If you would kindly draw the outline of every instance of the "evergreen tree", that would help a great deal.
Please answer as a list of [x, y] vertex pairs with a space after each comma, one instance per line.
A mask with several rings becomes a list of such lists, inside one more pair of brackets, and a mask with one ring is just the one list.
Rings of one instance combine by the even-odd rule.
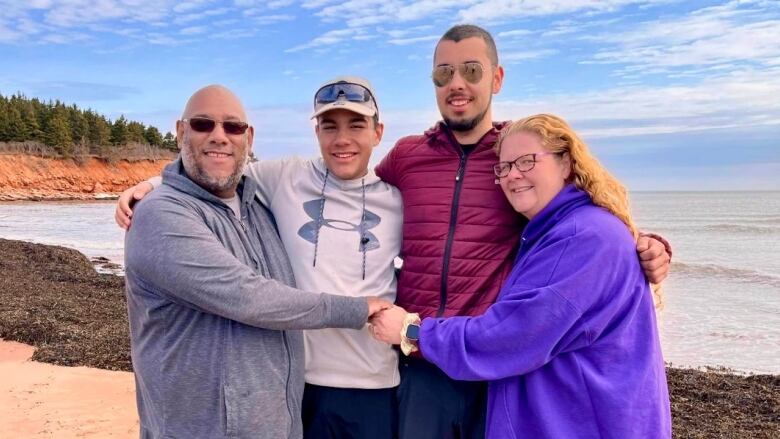
[[[169, 131], [164, 138], [156, 127], [146, 127], [143, 123], [127, 120], [123, 115], [113, 122], [91, 110], [81, 110], [75, 103], [68, 106], [59, 100], [42, 101], [36, 98], [29, 99], [20, 93], [7, 96], [0, 93], [0, 142], [30, 141], [43, 143], [52, 147], [59, 153], [67, 157], [83, 158], [94, 152], [104, 158], [109, 156], [112, 149], [132, 142], [155, 147], [176, 150], [176, 138]], [[137, 151], [148, 151], [147, 147]], [[149, 154], [155, 155], [154, 151], [149, 150]]]
[[12, 107], [6, 112], [5, 135], [6, 141], [21, 142], [28, 139], [27, 138], [26, 126], [18, 109]]
[[69, 126], [71, 131], [71, 137], [75, 143], [86, 143], [89, 132], [89, 125], [87, 119], [82, 111], [81, 111], [74, 105], [67, 108], [69, 122]]
[[107, 120], [102, 116], [88, 110], [87, 115], [87, 119], [89, 123], [89, 127], [88, 140], [92, 147], [98, 154], [103, 155], [107, 152], [111, 141], [111, 128]]
[[150, 126], [146, 128], [144, 135], [145, 141], [149, 144], [160, 148], [163, 144], [163, 139], [162, 135], [158, 129], [154, 126]]
[[163, 148], [175, 151], [178, 150], [177, 139], [170, 131], [165, 134], [162, 144]]
[[6, 142], [9, 140], [7, 132], [8, 106], [8, 100], [0, 93], [0, 142]]
[[73, 143], [70, 134], [70, 128], [68, 124], [67, 114], [63, 106], [54, 108], [44, 130], [45, 143], [50, 146], [54, 147], [57, 151], [65, 157], [71, 157], [73, 150]]
[[132, 121], [128, 123], [128, 133], [129, 141], [139, 143], [147, 143], [145, 138], [145, 134], [146, 128], [142, 123]]
[[27, 136], [25, 140], [39, 141], [43, 141], [43, 132], [42, 130], [35, 112], [35, 108], [31, 102], [27, 102], [23, 107], [21, 116], [24, 123]]
[[127, 121], [122, 114], [113, 124], [111, 130], [111, 135], [110, 140], [113, 145], [117, 146], [121, 146], [126, 145], [129, 139]]

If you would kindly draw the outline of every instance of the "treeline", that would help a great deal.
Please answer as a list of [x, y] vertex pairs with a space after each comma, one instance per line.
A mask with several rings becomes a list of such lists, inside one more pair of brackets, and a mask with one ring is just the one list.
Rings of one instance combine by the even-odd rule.
[[0, 94], [0, 142], [5, 142], [4, 149], [8, 152], [23, 152], [68, 158], [82, 158], [91, 156], [110, 160], [120, 158], [158, 158], [171, 155], [170, 151], [177, 151], [176, 139], [170, 131], [164, 135], [154, 126], [146, 126], [142, 123], [128, 120], [123, 115], [112, 121], [90, 109], [83, 110], [74, 105], [66, 105], [58, 100], [45, 102], [35, 98], [30, 99], [19, 93], [7, 97]]

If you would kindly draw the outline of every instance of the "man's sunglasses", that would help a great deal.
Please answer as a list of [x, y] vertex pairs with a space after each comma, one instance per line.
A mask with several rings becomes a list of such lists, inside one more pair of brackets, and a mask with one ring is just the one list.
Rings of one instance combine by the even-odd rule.
[[456, 70], [464, 80], [472, 84], [479, 83], [483, 76], [484, 68], [479, 62], [468, 62], [463, 64], [451, 65], [442, 65], [434, 67], [432, 74], [432, 80], [437, 87], [444, 87], [452, 81]]
[[194, 117], [187, 119], [182, 119], [183, 122], [187, 122], [194, 131], [204, 133], [209, 133], [213, 131], [217, 124], [221, 124], [225, 133], [231, 135], [240, 135], [245, 133], [249, 127], [249, 123], [238, 121], [217, 121], [209, 118], [201, 117]]
[[315, 109], [323, 105], [335, 102], [339, 99], [344, 99], [351, 102], [363, 103], [367, 103], [371, 102], [375, 108], [377, 107], [375, 99], [369, 90], [361, 85], [352, 83], [342, 82], [327, 85], [321, 88], [315, 93], [314, 102]]

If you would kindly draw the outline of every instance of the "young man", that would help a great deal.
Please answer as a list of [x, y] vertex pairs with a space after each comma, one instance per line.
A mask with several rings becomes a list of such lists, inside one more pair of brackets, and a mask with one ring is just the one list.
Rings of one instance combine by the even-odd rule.
[[[383, 132], [374, 91], [367, 80], [356, 77], [339, 77], [325, 83], [314, 95], [315, 132], [320, 146], [321, 158], [310, 160], [292, 158], [276, 161], [263, 160], [248, 164], [246, 174], [258, 182], [257, 194], [274, 215], [298, 285], [303, 290], [338, 292], [353, 297], [376, 295], [390, 301], [394, 300], [396, 287], [393, 260], [400, 253], [402, 204], [398, 190], [381, 181], [367, 166], [373, 149], [380, 141]], [[395, 388], [399, 383], [398, 356], [388, 345], [375, 341], [367, 330], [337, 329], [305, 330], [306, 382], [303, 401], [304, 436], [308, 438], [394, 438]], [[121, 198], [117, 216], [130, 196], [131, 189]]]
[[[435, 48], [432, 78], [435, 85], [437, 104], [444, 120], [423, 134], [401, 139], [376, 168], [377, 175], [400, 190], [403, 196], [404, 215], [402, 255], [404, 262], [398, 281], [397, 304], [422, 318], [481, 315], [495, 301], [500, 287], [510, 270], [524, 223], [514, 211], [495, 182], [492, 166], [498, 161], [492, 147], [504, 124], [492, 122], [491, 96], [500, 92], [504, 76], [503, 68], [498, 64], [497, 50], [491, 34], [474, 25], [459, 25], [447, 30]], [[398, 391], [399, 405], [399, 437], [403, 439], [426, 438], [484, 438], [486, 386], [483, 382], [461, 382], [453, 380], [422, 358], [401, 356], [401, 383]], [[645, 272], [651, 282], [659, 282], [667, 275], [669, 256], [660, 242], [644, 236], [637, 245]]]
[[299, 438], [302, 434], [300, 415], [303, 387], [303, 337], [299, 329], [337, 327], [363, 330], [368, 316], [392, 304], [376, 298], [311, 293], [294, 289], [293, 273], [269, 211], [256, 198], [257, 182], [242, 175], [254, 134], [237, 96], [222, 86], [208, 86], [192, 95], [176, 127], [182, 157], [165, 168], [163, 186], [140, 203], [134, 216], [134, 227], [126, 234], [125, 253], [128, 309], [141, 438], [185, 437], [236, 438], [265, 437]]

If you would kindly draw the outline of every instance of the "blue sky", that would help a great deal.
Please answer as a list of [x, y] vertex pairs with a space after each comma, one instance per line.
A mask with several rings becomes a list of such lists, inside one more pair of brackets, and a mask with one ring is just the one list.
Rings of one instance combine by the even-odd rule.
[[280, 0], [274, 1], [30, 0], [25, 2], [0, 0], [0, 94], [22, 92], [31, 97], [58, 99], [94, 109], [114, 119], [121, 114], [170, 131], [187, 98], [195, 89], [210, 83], [223, 83], [241, 95], [257, 131], [254, 150], [261, 157], [273, 158], [288, 154], [311, 155], [317, 153], [310, 115], [312, 94], [325, 79], [345, 73], [366, 76], [376, 87], [386, 136], [374, 156], [378, 161], [400, 136], [422, 132], [439, 118], [430, 73], [434, 43], [451, 25], [466, 22], [483, 26], [494, 34], [506, 73], [503, 91], [493, 99], [495, 119], [514, 119], [538, 112], [553, 112], [569, 120], [605, 164], [633, 190], [780, 190], [780, 1], [568, 0], [420, 0]]

